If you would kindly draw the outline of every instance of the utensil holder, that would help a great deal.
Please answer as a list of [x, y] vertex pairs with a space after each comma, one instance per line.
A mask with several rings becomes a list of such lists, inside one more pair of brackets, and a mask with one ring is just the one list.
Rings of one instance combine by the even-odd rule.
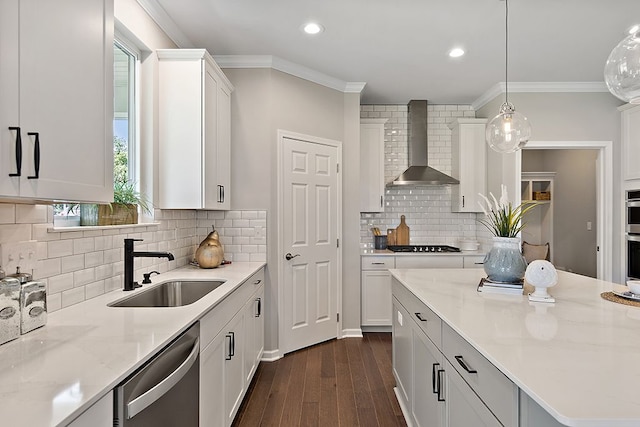
[[387, 238], [386, 234], [381, 236], [374, 236], [374, 248], [377, 249], [384, 250], [382, 249], [387, 249]]

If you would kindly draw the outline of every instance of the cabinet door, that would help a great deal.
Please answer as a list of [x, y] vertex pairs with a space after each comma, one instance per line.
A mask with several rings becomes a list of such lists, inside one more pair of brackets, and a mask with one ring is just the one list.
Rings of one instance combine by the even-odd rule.
[[470, 387], [447, 361], [443, 360], [445, 372], [444, 375], [444, 390], [446, 405], [445, 425], [449, 427], [467, 427], [471, 426], [480, 427], [501, 427], [502, 425], [495, 417]]
[[240, 310], [233, 318], [222, 332], [225, 338], [225, 344], [224, 377], [223, 382], [224, 386], [225, 414], [227, 426], [231, 424], [242, 401], [245, 389], [245, 380], [243, 371], [244, 341], [245, 326], [244, 319], [244, 310]]
[[113, 392], [110, 392], [95, 403], [78, 417], [66, 426], [68, 427], [113, 427]]
[[640, 179], [640, 165], [638, 161], [640, 157], [640, 106], [636, 106], [622, 111], [622, 130], [623, 154], [623, 175], [625, 180]]
[[20, 96], [20, 121], [23, 154], [20, 196], [53, 199], [111, 202], [113, 193], [113, 138], [112, 134], [113, 98], [113, 0], [62, 0], [52, 1], [20, 0]]
[[231, 92], [225, 85], [220, 83], [217, 89], [217, 132], [216, 151], [217, 155], [216, 164], [217, 181], [216, 188], [218, 197], [216, 199], [217, 206], [213, 209], [226, 210], [230, 209], [231, 191], [231, 173], [230, 169], [231, 159], [231, 146], [230, 124]]
[[413, 353], [413, 391], [412, 414], [416, 426], [423, 427], [434, 427], [441, 426], [444, 418], [444, 402], [439, 399], [439, 395], [437, 391], [438, 383], [438, 375], [443, 376], [438, 371], [443, 369], [441, 362], [442, 356], [435, 345], [431, 341], [420, 329], [414, 326], [412, 333]]
[[486, 168], [485, 119], [455, 119], [450, 126], [452, 130], [452, 175], [460, 181], [459, 185], [451, 186], [452, 202], [452, 212], [482, 212], [478, 203], [480, 199], [479, 194], [486, 194]]
[[200, 353], [200, 423], [202, 427], [226, 427], [225, 406], [225, 401], [226, 397], [224, 380], [225, 358], [229, 351], [229, 340], [226, 336], [226, 332], [222, 332]]
[[244, 369], [245, 382], [248, 387], [260, 361], [262, 355], [264, 343], [264, 288], [262, 285], [253, 296], [245, 305], [244, 311], [245, 319], [245, 346]]
[[412, 378], [412, 335], [411, 318], [402, 305], [393, 297], [392, 356], [392, 362], [393, 372], [400, 398], [404, 400], [404, 405], [411, 414], [412, 411], [411, 405]]
[[391, 306], [391, 274], [386, 271], [362, 271], [362, 287], [361, 291], [362, 297], [362, 317], [361, 322], [363, 326], [391, 326], [392, 307]]
[[361, 120], [360, 133], [360, 181], [361, 195], [360, 212], [384, 212], [384, 190], [385, 186], [384, 167], [384, 125], [386, 119]]

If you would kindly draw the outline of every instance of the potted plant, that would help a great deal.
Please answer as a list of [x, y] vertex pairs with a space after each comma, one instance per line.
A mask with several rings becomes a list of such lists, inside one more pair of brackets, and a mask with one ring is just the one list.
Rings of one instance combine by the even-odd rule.
[[146, 212], [151, 213], [151, 205], [145, 196], [138, 192], [134, 183], [128, 180], [119, 179], [114, 182], [114, 200], [112, 204], [98, 206], [98, 225], [111, 225], [134, 224], [138, 223], [138, 205]]
[[481, 194], [484, 203], [478, 202], [487, 219], [479, 220], [493, 235], [493, 247], [486, 256], [484, 262], [484, 269], [490, 281], [501, 283], [516, 283], [521, 281], [524, 276], [527, 264], [520, 250], [520, 239], [518, 235], [525, 225], [523, 221], [523, 216], [538, 204], [534, 202], [524, 202], [514, 208], [509, 201], [506, 186], [502, 184], [501, 189], [502, 193], [499, 202], [491, 192], [490, 195], [492, 200]]

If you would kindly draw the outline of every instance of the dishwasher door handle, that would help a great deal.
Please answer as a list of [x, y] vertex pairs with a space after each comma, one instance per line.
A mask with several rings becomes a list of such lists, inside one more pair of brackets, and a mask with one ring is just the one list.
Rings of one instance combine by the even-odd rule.
[[199, 338], [196, 338], [192, 350], [185, 360], [181, 363], [179, 367], [151, 389], [130, 402], [126, 405], [127, 411], [126, 416], [129, 420], [159, 399], [184, 377], [196, 361], [199, 355], [200, 346], [199, 345]]

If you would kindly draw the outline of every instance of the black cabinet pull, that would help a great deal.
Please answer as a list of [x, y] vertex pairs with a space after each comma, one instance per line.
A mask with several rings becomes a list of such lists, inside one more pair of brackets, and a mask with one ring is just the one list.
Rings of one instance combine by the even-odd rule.
[[468, 367], [463, 358], [463, 356], [459, 355], [458, 356], [454, 356], [457, 361], [462, 368], [467, 372], [471, 374], [475, 374], [478, 372], [477, 371]]
[[229, 345], [228, 350], [229, 350], [226, 356], [225, 355], [225, 360], [231, 360], [232, 356], [232, 343], [233, 343], [232, 339], [233, 339], [231, 334], [227, 334], [226, 333], [225, 338], [229, 338]]
[[432, 390], [435, 395], [436, 393], [437, 395], [438, 391], [436, 380], [437, 373], [436, 372], [436, 367], [440, 366], [440, 364], [438, 363], [433, 363], [432, 368]]
[[218, 203], [223, 203], [223, 186], [221, 185], [217, 185], [218, 189]]
[[255, 317], [260, 317], [261, 315], [261, 298], [258, 298], [256, 299], [257, 303], [257, 315], [256, 313]]
[[257, 285], [261, 283], [261, 279], [256, 279], [258, 280], [254, 281], [254, 285]]
[[415, 315], [420, 321], [425, 322], [429, 320], [425, 318], [424, 318], [422, 314], [423, 313], [416, 312]]
[[462, 199], [462, 206], [464, 209], [465, 205], [465, 197], [463, 194]]
[[383, 205], [383, 197], [381, 194], [380, 199], [380, 206], [382, 209]]
[[231, 344], [230, 355], [231, 357], [235, 356], [235, 334], [234, 332], [230, 332], [231, 338]]
[[222, 203], [224, 203], [225, 199], [225, 188], [226, 187], [222, 186]]
[[9, 176], [13, 177], [17, 177], [21, 176], [22, 151], [21, 131], [21, 127], [9, 127], [9, 131], [10, 130], [16, 131], [15, 147], [16, 167], [16, 173], [10, 173]]
[[441, 402], [445, 402], [445, 398], [441, 396], [442, 386], [441, 372], [442, 373], [446, 372], [442, 369], [438, 369], [437, 374], [437, 400]]
[[26, 178], [31, 179], [39, 179], [40, 156], [40, 152], [39, 133], [37, 132], [28, 132], [29, 137], [30, 136], [35, 136], [34, 157], [34, 165], [35, 175], [29, 176]]

